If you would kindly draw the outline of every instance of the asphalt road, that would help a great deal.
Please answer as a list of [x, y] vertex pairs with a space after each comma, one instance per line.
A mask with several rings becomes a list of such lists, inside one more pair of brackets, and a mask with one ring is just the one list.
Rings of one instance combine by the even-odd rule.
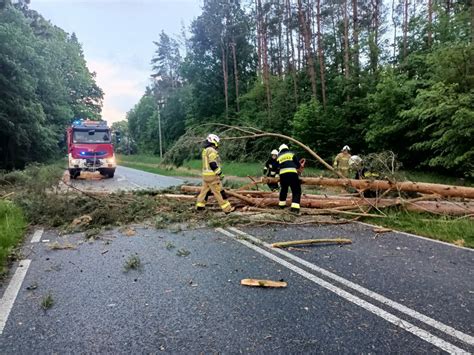
[[[474, 352], [474, 267], [474, 251], [393, 232], [376, 235], [370, 226], [356, 224], [314, 227], [273, 227], [200, 229], [177, 232], [159, 230], [141, 225], [104, 232], [97, 241], [87, 242], [83, 234], [61, 235], [55, 230], [43, 231], [39, 229], [26, 240], [22, 253], [24, 258], [11, 272], [11, 276], [0, 288], [0, 353], [11, 354], [47, 353], [202, 353], [393, 353]], [[161, 176], [119, 166], [114, 179], [103, 179], [97, 174], [85, 174], [81, 179], [72, 181], [73, 186], [87, 191], [110, 191], [170, 187], [185, 183], [184, 179]], [[339, 247], [330, 245], [289, 250], [273, 249], [268, 242], [314, 238], [348, 237], [354, 244]], [[283, 289], [251, 288], [239, 285], [242, 278], [258, 278], [288, 281], [288, 287]], [[138, 256], [141, 267], [126, 272], [124, 267], [131, 256]], [[41, 303], [49, 294], [53, 301], [51, 308], [43, 310]]]
[[125, 191], [145, 189], [162, 189], [180, 185], [187, 182], [200, 182], [200, 180], [195, 178], [178, 178], [159, 175], [142, 171], [121, 166], [117, 166], [114, 178], [107, 178], [102, 176], [97, 172], [93, 173], [89, 172], [83, 172], [79, 178], [74, 180], [69, 180], [69, 173], [65, 173], [68, 181], [71, 185], [84, 191], [103, 192], [110, 192]]
[[[109, 230], [92, 242], [85, 242], [82, 234], [60, 236], [53, 230], [33, 235], [34, 242], [25, 241], [23, 266], [11, 271], [16, 275], [25, 274], [0, 337], [0, 354], [48, 353], [283, 353], [429, 353], [474, 351], [474, 273], [474, 251], [392, 232], [377, 237], [371, 227], [359, 224], [308, 227], [276, 227], [203, 229], [176, 232], [136, 226], [131, 230]], [[271, 248], [265, 243], [313, 237], [348, 237], [354, 241], [351, 245], [309, 247], [288, 251]], [[258, 278], [288, 281], [288, 287], [281, 289], [252, 288], [239, 285], [242, 278]], [[0, 290], [3, 295], [0, 313], [13, 293], [17, 280], [16, 276]], [[138, 270], [124, 271], [125, 262], [131, 255], [138, 255], [141, 264]], [[43, 310], [40, 304], [46, 294], [50, 294], [55, 302], [50, 309]], [[56, 242], [62, 245], [72, 245], [76, 249], [54, 250], [50, 246]]]

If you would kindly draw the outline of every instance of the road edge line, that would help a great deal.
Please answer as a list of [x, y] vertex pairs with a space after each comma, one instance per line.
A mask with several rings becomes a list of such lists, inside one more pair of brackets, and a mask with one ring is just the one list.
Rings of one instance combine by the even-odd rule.
[[[411, 237], [413, 237], [433, 242], [441, 244], [452, 247], [461, 249], [463, 250], [474, 251], [474, 248], [471, 248], [460, 246], [447, 242], [422, 236], [411, 233], [405, 232], [390, 228], [394, 233], [396, 233]], [[358, 221], [353, 221], [356, 222], [356, 223], [370, 227], [383, 228], [388, 228], [379, 225]]]
[[380, 294], [366, 288], [305, 260], [288, 252], [278, 248], [274, 248], [269, 244], [253, 236], [234, 227], [230, 227], [228, 228], [236, 233], [248, 238], [254, 242], [263, 246], [292, 260], [337, 282], [377, 301], [417, 320], [465, 343], [474, 347], [474, 337], [458, 330], [452, 327], [423, 314], [402, 304], [392, 300]]
[[32, 260], [25, 259], [20, 261], [18, 266], [5, 291], [0, 301], [0, 335], [2, 335], [8, 319], [10, 313], [22, 284]]

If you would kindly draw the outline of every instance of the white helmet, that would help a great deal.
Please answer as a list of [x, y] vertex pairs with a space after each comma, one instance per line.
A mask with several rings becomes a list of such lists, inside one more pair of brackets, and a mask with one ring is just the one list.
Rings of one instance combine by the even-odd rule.
[[350, 151], [351, 150], [349, 146], [347, 145], [345, 145], [342, 149], [343, 152], [345, 150]]
[[279, 151], [278, 153], [278, 150], [275, 149], [271, 151], [271, 155], [278, 155]]
[[279, 150], [278, 148], [279, 152], [280, 152], [285, 149], [287, 150], [289, 149], [287, 145], [286, 144], [282, 144], [281, 146], [280, 144]]
[[354, 169], [357, 168], [361, 167], [362, 163], [362, 159], [360, 156], [356, 155], [352, 155], [349, 160], [348, 163], [350, 167]]
[[213, 134], [209, 134], [207, 137], [207, 142], [214, 144], [215, 146], [219, 146], [218, 145], [220, 141], [220, 139], [217, 135]]

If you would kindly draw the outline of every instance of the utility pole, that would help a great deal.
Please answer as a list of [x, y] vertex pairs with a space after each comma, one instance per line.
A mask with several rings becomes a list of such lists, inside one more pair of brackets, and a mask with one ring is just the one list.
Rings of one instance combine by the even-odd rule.
[[162, 146], [162, 139], [161, 120], [161, 116], [160, 112], [162, 107], [163, 107], [165, 101], [162, 99], [158, 101], [158, 123], [159, 137], [159, 141], [160, 159], [164, 158], [163, 157]]
[[159, 138], [159, 145], [160, 155], [160, 159], [162, 159], [162, 140], [161, 123], [161, 118], [160, 111], [158, 111], [158, 120]]

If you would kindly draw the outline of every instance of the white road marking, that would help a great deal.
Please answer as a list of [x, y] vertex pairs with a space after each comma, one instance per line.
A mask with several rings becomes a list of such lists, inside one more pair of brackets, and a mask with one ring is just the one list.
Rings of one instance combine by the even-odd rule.
[[9, 315], [26, 274], [32, 260], [21, 260], [19, 265], [8, 286], [0, 302], [0, 335], [2, 334], [7, 321]]
[[44, 232], [44, 229], [40, 228], [42, 229], [36, 229], [31, 240], [31, 243], [38, 243], [41, 239], [42, 236]]
[[[400, 234], [425, 240], [441, 244], [452, 247], [459, 248], [465, 250], [474, 251], [474, 248], [471, 248], [459, 246], [454, 244], [442, 241], [425, 237], [410, 233], [400, 231], [396, 230], [393, 230], [394, 233]], [[370, 227], [379, 228], [383, 226], [376, 225], [358, 221], [355, 221], [356, 223]]]
[[117, 179], [118, 183], [119, 182], [126, 180], [127, 179], [123, 176], [118, 176]]
[[278, 248], [274, 248], [269, 244], [234, 227], [229, 227], [229, 229], [240, 235], [241, 235], [256, 243], [264, 246], [269, 249], [301, 264], [319, 273], [363, 294], [411, 317], [464, 342], [470, 345], [474, 345], [474, 338], [470, 335], [457, 330], [445, 324], [427, 316], [388, 298], [339, 276], [327, 270], [317, 266], [309, 262], [283, 250]]
[[328, 290], [376, 315], [427, 342], [451, 354], [467, 354], [468, 352], [402, 319], [336, 286], [288, 262], [261, 248], [245, 240], [236, 238], [235, 235], [221, 228], [216, 228], [217, 231], [229, 237], [255, 251], [263, 255], [273, 261], [283, 266]]

